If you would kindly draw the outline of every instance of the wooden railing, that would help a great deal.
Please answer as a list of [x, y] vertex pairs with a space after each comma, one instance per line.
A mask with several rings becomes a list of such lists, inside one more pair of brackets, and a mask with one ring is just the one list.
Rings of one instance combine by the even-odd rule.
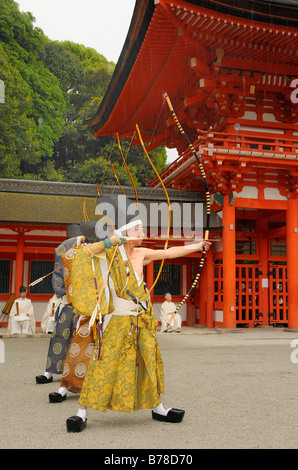
[[[271, 134], [265, 135], [265, 132], [260, 132], [260, 136], [256, 136], [256, 133], [223, 133], [209, 133], [205, 138], [200, 138], [194, 143], [194, 147], [200, 156], [219, 154], [223, 156], [234, 155], [257, 157], [263, 157], [267, 158], [288, 160], [292, 162], [297, 161], [298, 165], [298, 135], [291, 138], [284, 137], [283, 135]], [[160, 175], [164, 181], [185, 164], [191, 164], [194, 159], [189, 149], [188, 149], [168, 166]], [[157, 178], [148, 182], [149, 186], [155, 187], [159, 182]]]

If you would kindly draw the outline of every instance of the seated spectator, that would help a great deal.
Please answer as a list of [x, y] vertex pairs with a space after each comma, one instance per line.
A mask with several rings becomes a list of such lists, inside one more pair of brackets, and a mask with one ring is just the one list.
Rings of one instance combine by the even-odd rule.
[[31, 300], [26, 297], [26, 289], [23, 285], [20, 289], [20, 298], [15, 300], [11, 309], [10, 315], [10, 319], [8, 329], [11, 335], [25, 334], [26, 335], [34, 335], [36, 328], [35, 322], [34, 311], [33, 306]]
[[174, 302], [172, 302], [172, 296], [170, 293], [166, 293], [165, 296], [165, 303], [164, 301], [161, 307], [161, 318], [160, 316], [161, 322], [161, 332], [175, 332], [179, 333], [181, 330], [182, 319], [180, 314], [176, 313], [169, 327], [167, 325], [170, 320], [172, 315], [175, 311], [176, 310], [176, 306]]

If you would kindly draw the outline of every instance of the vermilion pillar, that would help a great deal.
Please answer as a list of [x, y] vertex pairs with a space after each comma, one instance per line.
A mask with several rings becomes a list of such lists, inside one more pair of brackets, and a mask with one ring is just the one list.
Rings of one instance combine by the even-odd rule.
[[[190, 301], [186, 303], [186, 325], [190, 327], [194, 326], [196, 322], [195, 303], [195, 299], [190, 296]], [[185, 294], [189, 291], [192, 284], [192, 260], [188, 258], [186, 267], [187, 271], [187, 275], [186, 292], [182, 293]]]
[[23, 283], [24, 267], [24, 244], [25, 236], [23, 231], [19, 229], [18, 234], [17, 244], [16, 259], [15, 282], [15, 298], [19, 297], [20, 286], [21, 287]]
[[206, 255], [206, 273], [207, 277], [206, 294], [206, 324], [207, 328], [214, 328], [214, 307], [213, 309], [214, 303], [214, 269], [213, 265], [214, 259], [213, 254], [213, 250], [212, 245]]
[[199, 281], [199, 309], [200, 313], [199, 322], [200, 325], [206, 325], [206, 312], [207, 294], [206, 290], [207, 286], [207, 274], [205, 262], [204, 261], [204, 265], [202, 269]]
[[[194, 324], [198, 323], [197, 322], [196, 311], [197, 308], [198, 310], [200, 306], [199, 301], [200, 297], [199, 290], [199, 282], [194, 289], [194, 294], [193, 292], [194, 298], [195, 315], [195, 319]], [[196, 258], [194, 264], [194, 276], [198, 273], [199, 267], [199, 260], [200, 259]]]
[[[265, 238], [264, 235], [268, 229], [268, 221], [262, 217], [263, 213], [261, 211], [258, 215], [258, 222], [257, 226], [258, 238], [258, 248], [260, 259], [260, 266], [262, 273], [262, 279], [268, 279], [268, 274], [267, 276], [268, 268], [268, 238]], [[259, 311], [263, 314], [262, 321], [263, 325], [268, 325], [269, 300], [268, 293], [268, 281], [263, 284], [259, 286], [260, 296], [260, 300]]]
[[288, 295], [288, 328], [293, 329], [298, 329], [298, 274], [297, 276], [298, 268], [298, 199], [290, 198], [288, 202], [288, 207], [286, 221], [287, 252], [287, 273]]
[[224, 195], [223, 216], [223, 327], [227, 329], [236, 328], [236, 253], [235, 230], [235, 207], [229, 204], [229, 195]]

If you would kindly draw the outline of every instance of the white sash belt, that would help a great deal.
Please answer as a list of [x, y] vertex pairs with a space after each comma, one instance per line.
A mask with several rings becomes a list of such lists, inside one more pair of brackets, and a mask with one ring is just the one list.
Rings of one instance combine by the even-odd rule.
[[128, 316], [130, 315], [137, 316], [140, 312], [137, 311], [137, 306], [133, 301], [120, 298], [114, 295], [113, 298], [113, 302], [115, 309], [113, 313], [107, 314], [103, 317], [103, 332], [107, 326], [113, 315], [120, 316]]
[[115, 309], [112, 315], [123, 316], [131, 315], [136, 316], [141, 312], [139, 310], [138, 312], [137, 304], [135, 304], [132, 300], [128, 300], [117, 297], [113, 297], [113, 302]]

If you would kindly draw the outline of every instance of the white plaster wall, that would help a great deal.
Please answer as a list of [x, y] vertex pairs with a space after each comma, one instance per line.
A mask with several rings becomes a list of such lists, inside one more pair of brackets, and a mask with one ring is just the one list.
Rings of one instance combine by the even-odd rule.
[[32, 304], [33, 302], [34, 313], [36, 322], [41, 322], [41, 320], [44, 314], [47, 307], [48, 302], [40, 301], [33, 301]]
[[237, 198], [243, 198], [258, 199], [258, 187], [244, 186], [241, 192], [237, 193]]
[[241, 117], [238, 118], [241, 119], [248, 120], [252, 120], [256, 121], [257, 119], [257, 113], [254, 111], [245, 111], [244, 115]]
[[286, 197], [281, 195], [280, 192], [278, 188], [265, 188], [264, 191], [264, 199], [269, 200], [287, 200], [287, 198]]
[[263, 116], [263, 121], [270, 122], [280, 122], [278, 121], [277, 121], [273, 113], [263, 113], [262, 118]]
[[[237, 193], [237, 198], [241, 198], [258, 199], [258, 187], [244, 186], [241, 192]], [[279, 189], [277, 188], [264, 188], [264, 199], [269, 200], [287, 200], [287, 198], [286, 197], [281, 195]]]
[[223, 310], [214, 310], [214, 321], [217, 322], [223, 322]]

